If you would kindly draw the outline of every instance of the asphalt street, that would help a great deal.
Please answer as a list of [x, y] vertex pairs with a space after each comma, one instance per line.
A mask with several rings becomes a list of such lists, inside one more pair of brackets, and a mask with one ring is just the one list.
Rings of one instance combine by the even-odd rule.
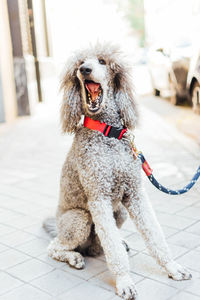
[[161, 117], [163, 118], [163, 120], [170, 124], [179, 130], [187, 136], [190, 137], [200, 145], [200, 115], [195, 114], [192, 110], [192, 108], [188, 105], [183, 105], [175, 106], [171, 104], [169, 99], [158, 97], [153, 96], [150, 94], [142, 97], [141, 97], [139, 101], [143, 104], [149, 109], [157, 114]]

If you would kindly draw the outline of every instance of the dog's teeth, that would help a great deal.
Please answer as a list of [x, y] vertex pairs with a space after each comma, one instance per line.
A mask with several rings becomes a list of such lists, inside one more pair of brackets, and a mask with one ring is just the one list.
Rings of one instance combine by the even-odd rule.
[[91, 94], [89, 92], [87, 93], [88, 99], [89, 100], [88, 103], [88, 108], [92, 111], [96, 111], [94, 110], [99, 109], [101, 102], [102, 95], [102, 91], [99, 91], [97, 98], [93, 101], [91, 98], [92, 98]]

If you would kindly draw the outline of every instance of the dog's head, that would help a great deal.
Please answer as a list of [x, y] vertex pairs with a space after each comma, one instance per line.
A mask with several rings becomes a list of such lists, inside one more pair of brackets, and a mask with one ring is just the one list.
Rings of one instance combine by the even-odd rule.
[[80, 82], [81, 86], [81, 91], [83, 102], [83, 107], [88, 113], [92, 115], [97, 114], [101, 111], [105, 101], [105, 96], [108, 89], [107, 83], [108, 77], [108, 71], [105, 59], [95, 56], [93, 57], [88, 57], [83, 61], [81, 63], [77, 71], [77, 76]]
[[137, 112], [135, 102], [133, 95], [132, 83], [129, 64], [125, 62], [122, 54], [117, 47], [106, 45], [107, 46], [97, 45], [96, 47], [77, 53], [68, 61], [67, 68], [60, 87], [64, 90], [64, 95], [61, 110], [62, 127], [64, 132], [75, 132], [82, 115], [87, 115], [95, 119], [106, 122], [112, 125], [113, 123], [119, 125], [119, 122], [125, 126], [131, 129], [135, 126], [137, 118]]

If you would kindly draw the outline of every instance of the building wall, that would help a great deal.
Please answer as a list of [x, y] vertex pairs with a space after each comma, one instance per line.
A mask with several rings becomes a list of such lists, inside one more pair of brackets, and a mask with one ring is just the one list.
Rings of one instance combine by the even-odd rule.
[[1, 74], [0, 75], [0, 123], [5, 121], [4, 111], [3, 98], [2, 89]]
[[35, 33], [36, 37], [37, 53], [38, 57], [44, 57], [48, 56], [48, 47], [46, 39], [46, 27], [44, 15], [45, 14], [44, 9], [45, 9], [44, 0], [33, 0], [33, 9], [34, 15]]
[[[8, 18], [7, 1], [5, 0], [1, 0], [0, 3], [0, 50], [1, 48], [0, 55], [0, 68], [2, 87], [3, 102], [4, 112], [4, 117], [6, 122], [12, 122], [16, 118], [17, 114], [16, 96], [14, 78], [13, 63], [12, 48], [10, 36], [9, 22]], [[1, 114], [3, 115], [3, 110]]]

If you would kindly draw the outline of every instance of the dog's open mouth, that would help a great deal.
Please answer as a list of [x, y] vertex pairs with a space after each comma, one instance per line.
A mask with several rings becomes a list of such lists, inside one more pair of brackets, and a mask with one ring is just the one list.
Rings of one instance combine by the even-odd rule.
[[103, 96], [103, 91], [100, 84], [90, 80], [85, 80], [85, 81], [86, 97], [88, 108], [89, 111], [94, 112], [98, 111], [102, 102]]

